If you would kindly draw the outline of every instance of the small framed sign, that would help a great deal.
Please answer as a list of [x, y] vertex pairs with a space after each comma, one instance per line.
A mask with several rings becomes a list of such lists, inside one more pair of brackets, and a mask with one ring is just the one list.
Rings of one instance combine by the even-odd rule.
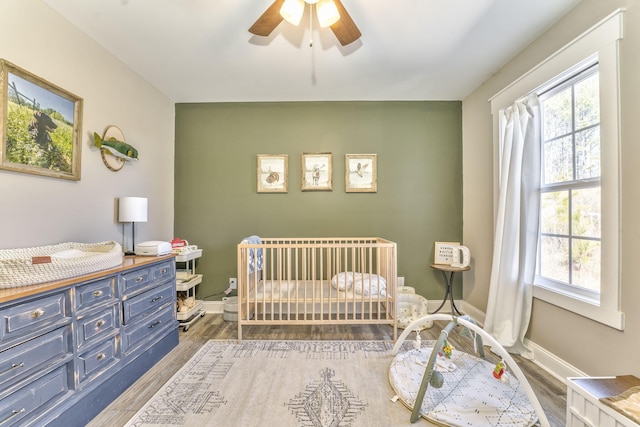
[[458, 246], [461, 244], [458, 242], [435, 242], [434, 264], [447, 265], [451, 265], [452, 261], [453, 254], [453, 250], [452, 250], [454, 246]]

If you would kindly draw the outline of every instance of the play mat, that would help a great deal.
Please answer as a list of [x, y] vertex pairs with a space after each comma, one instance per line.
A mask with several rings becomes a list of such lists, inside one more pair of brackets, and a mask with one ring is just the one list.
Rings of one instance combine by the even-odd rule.
[[[393, 351], [394, 357], [389, 368], [389, 380], [398, 398], [412, 411], [410, 420], [414, 423], [420, 416], [438, 425], [452, 426], [497, 427], [527, 427], [535, 425], [547, 427], [549, 423], [531, 387], [515, 362], [502, 346], [466, 316], [460, 317], [437, 313], [417, 319], [408, 326], [398, 340]], [[415, 348], [399, 354], [400, 346], [418, 323], [435, 320], [449, 320], [449, 324], [444, 328], [433, 347], [422, 347], [417, 340]], [[464, 328], [462, 335], [472, 339], [478, 356], [457, 350], [448, 343], [447, 336], [456, 325]], [[483, 338], [489, 342], [493, 351], [502, 359], [494, 364], [484, 359]]]

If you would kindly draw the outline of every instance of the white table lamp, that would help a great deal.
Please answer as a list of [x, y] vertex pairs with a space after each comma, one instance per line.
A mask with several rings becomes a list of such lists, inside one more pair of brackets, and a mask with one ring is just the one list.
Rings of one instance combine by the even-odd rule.
[[148, 199], [141, 197], [119, 197], [118, 216], [118, 221], [123, 223], [123, 238], [124, 236], [124, 223], [128, 222], [132, 223], [132, 246], [131, 251], [125, 251], [125, 255], [135, 255], [135, 222], [147, 222], [148, 204]]

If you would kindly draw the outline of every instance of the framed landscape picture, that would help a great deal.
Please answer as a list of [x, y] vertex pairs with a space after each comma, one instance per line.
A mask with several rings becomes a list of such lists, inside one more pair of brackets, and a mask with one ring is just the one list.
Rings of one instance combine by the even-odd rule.
[[303, 153], [301, 156], [302, 178], [302, 191], [332, 191], [332, 153]]
[[286, 193], [288, 190], [288, 155], [275, 155], [261, 154], [257, 156], [257, 193]]
[[345, 188], [346, 192], [377, 192], [377, 154], [345, 154]]
[[38, 77], [0, 58], [0, 169], [72, 180], [80, 180], [81, 146], [82, 99], [61, 88]]

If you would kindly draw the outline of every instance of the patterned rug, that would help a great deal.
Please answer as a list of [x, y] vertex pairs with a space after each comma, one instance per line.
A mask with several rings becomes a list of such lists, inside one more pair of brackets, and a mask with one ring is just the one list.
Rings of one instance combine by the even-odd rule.
[[[417, 426], [432, 425], [423, 419], [414, 424], [409, 423], [410, 411], [401, 403], [390, 400], [395, 394], [389, 383], [389, 368], [392, 358], [389, 351], [393, 346], [391, 342], [375, 341], [245, 341], [241, 343], [214, 340], [205, 344], [128, 423], [126, 427], [161, 426], [223, 426], [227, 427], [276, 426], [324, 427]], [[413, 343], [406, 341], [407, 350]]]

